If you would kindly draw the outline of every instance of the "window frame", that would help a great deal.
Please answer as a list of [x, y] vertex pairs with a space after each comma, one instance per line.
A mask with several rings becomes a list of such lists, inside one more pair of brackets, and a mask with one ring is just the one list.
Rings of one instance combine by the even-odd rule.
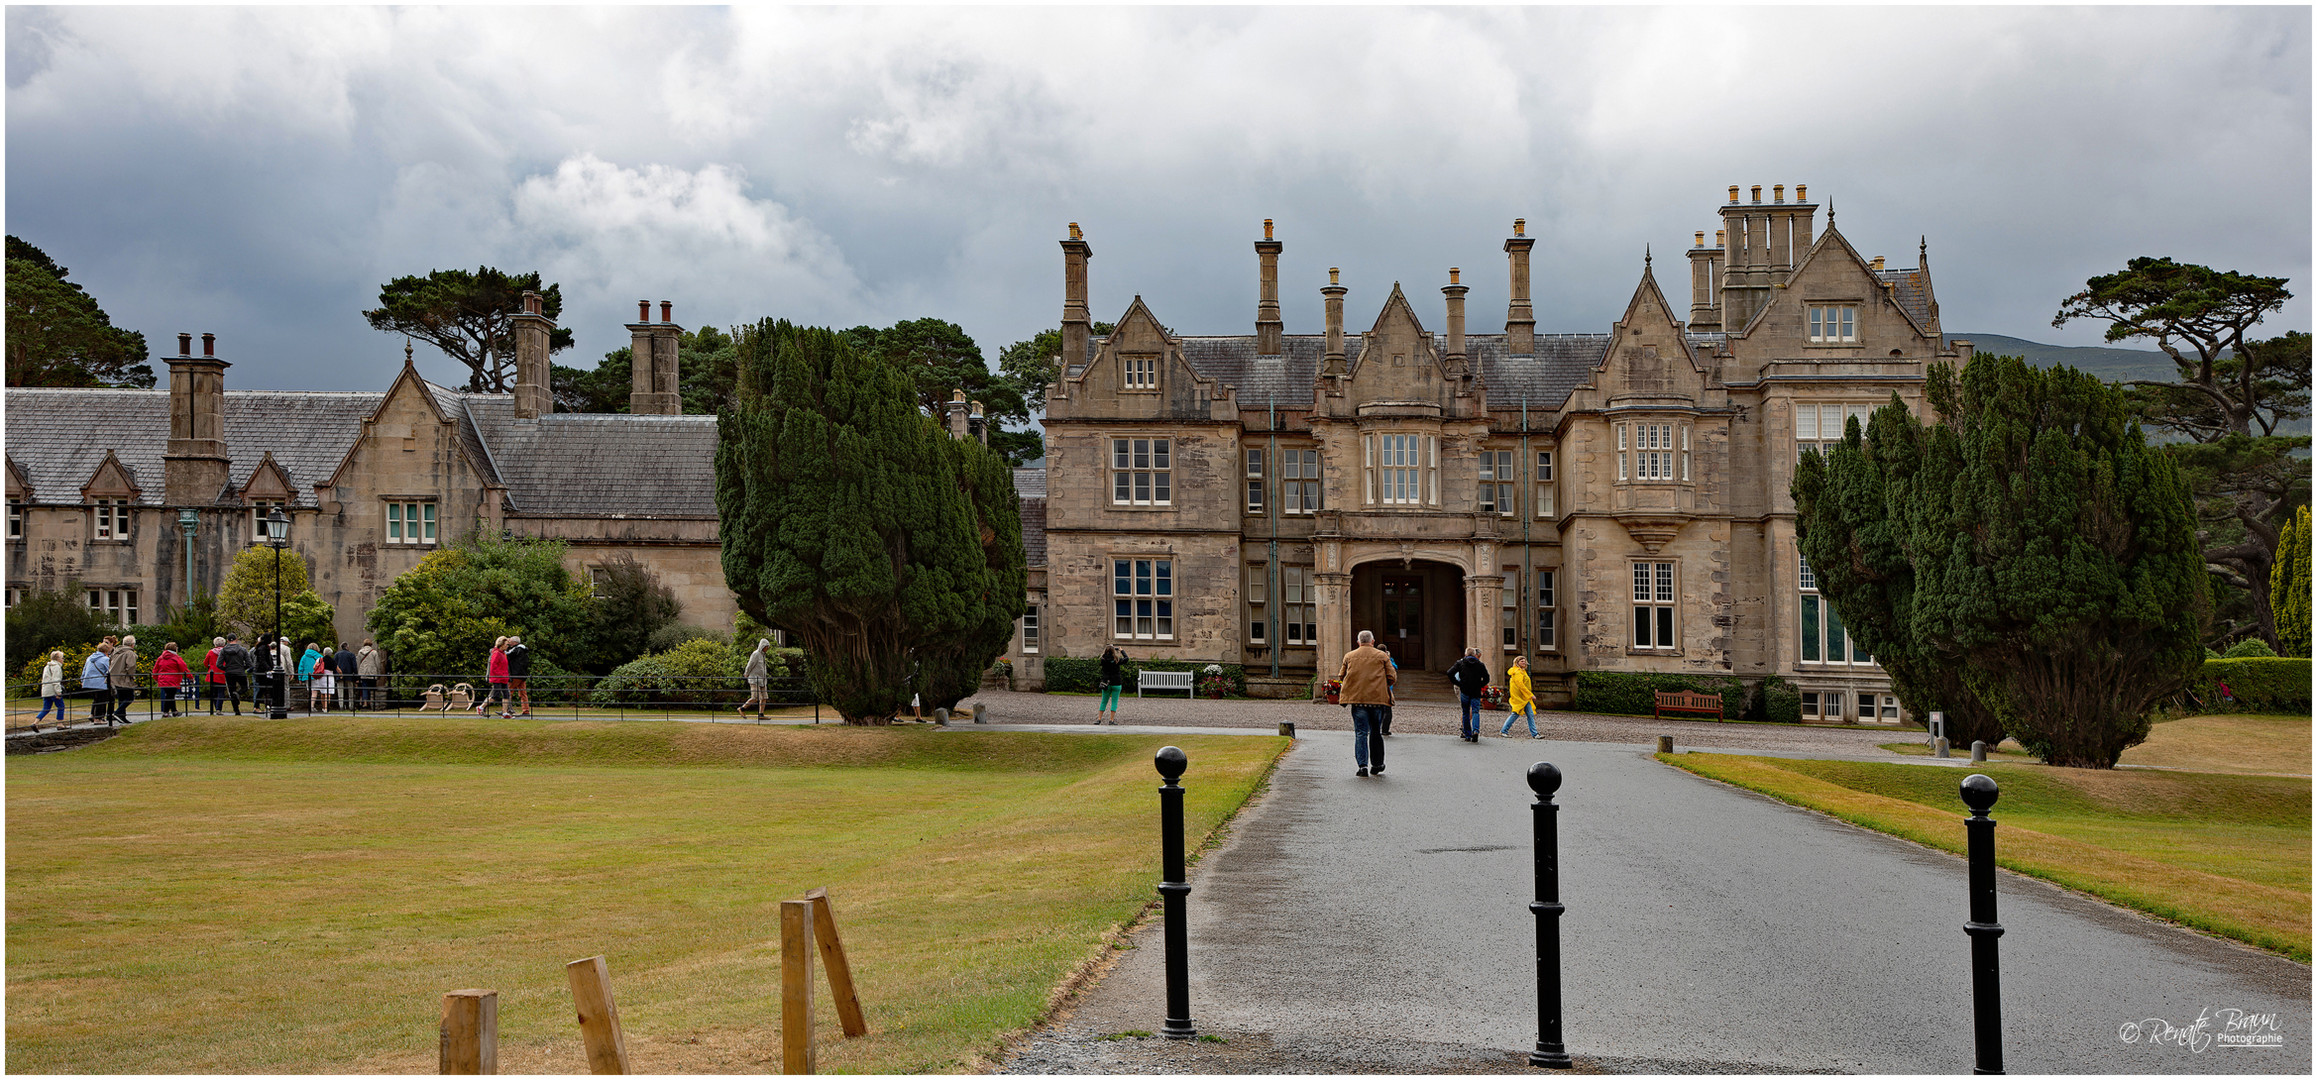
[[116, 625], [124, 627], [137, 625], [140, 620], [140, 611], [138, 599], [139, 588], [110, 586], [84, 587], [91, 610]]
[[434, 500], [384, 499], [386, 509], [383, 517], [382, 542], [389, 545], [411, 547], [431, 547], [439, 545], [439, 506]]
[[251, 524], [248, 543], [252, 546], [266, 544], [268, 537], [268, 516], [272, 508], [281, 508], [286, 516], [290, 513], [290, 508], [285, 500], [255, 500], [250, 503]]
[[1478, 490], [1474, 511], [1506, 517], [1518, 517], [1518, 484], [1514, 464], [1515, 450], [1478, 450], [1477, 464]]
[[1525, 594], [1522, 590], [1522, 568], [1514, 567], [1502, 569], [1503, 583], [1500, 589], [1500, 636], [1502, 640], [1502, 651], [1506, 653], [1517, 653], [1521, 651], [1521, 611]]
[[25, 536], [26, 518], [26, 504], [24, 500], [12, 498], [8, 500], [7, 539], [18, 539]]
[[[1862, 433], [1878, 404], [1840, 401], [1796, 401], [1791, 403], [1792, 417], [1792, 434], [1795, 445], [1795, 461], [1798, 465], [1803, 454], [1815, 449], [1823, 455], [1831, 452], [1832, 447], [1843, 440], [1848, 419], [1855, 416], [1861, 421]], [[1826, 421], [1830, 415], [1834, 422], [1831, 436], [1827, 435]], [[1805, 410], [1809, 411], [1811, 419], [1807, 427], [1802, 423]]]
[[[1797, 601], [1795, 665], [1823, 669], [1837, 666], [1854, 667], [1876, 667], [1872, 657], [1864, 652], [1849, 634], [1839, 615], [1818, 588], [1814, 571], [1797, 547], [1796, 554], [1797, 575], [1795, 584]], [[1842, 659], [1834, 659], [1837, 643], [1842, 654]]]
[[1248, 611], [1248, 645], [1255, 647], [1268, 647], [1270, 643], [1268, 610], [1269, 604], [1268, 574], [1270, 565], [1264, 560], [1246, 563], [1246, 583], [1243, 590], [1244, 603]]
[[1805, 338], [1810, 344], [1831, 345], [1854, 345], [1860, 342], [1857, 325], [1860, 303], [1856, 301], [1819, 301], [1805, 304], [1804, 322]]
[[1173, 602], [1175, 595], [1172, 556], [1160, 557], [1146, 554], [1112, 555], [1113, 605], [1111, 633], [1112, 640], [1167, 642], [1175, 641]]
[[1265, 499], [1266, 479], [1264, 470], [1266, 451], [1261, 447], [1246, 447], [1245, 453], [1244, 477], [1247, 481], [1246, 490], [1245, 513], [1252, 515], [1259, 515], [1265, 512]]
[[1633, 574], [1631, 631], [1627, 647], [1630, 652], [1663, 655], [1680, 654], [1679, 597], [1679, 565], [1677, 561], [1638, 559], [1628, 562]]
[[1022, 618], [1022, 643], [1020, 651], [1026, 655], [1039, 654], [1041, 645], [1040, 604], [1026, 604]]
[[1132, 392], [1154, 392], [1157, 388], [1158, 358], [1156, 354], [1142, 355], [1121, 354], [1119, 358], [1121, 366], [1120, 386], [1122, 390]]
[[1554, 451], [1550, 449], [1538, 450], [1533, 474], [1534, 494], [1532, 500], [1535, 517], [1542, 519], [1556, 517], [1556, 486], [1554, 474]]
[[1557, 652], [1557, 621], [1556, 568], [1537, 568], [1532, 572], [1537, 584], [1536, 604], [1536, 650], [1542, 652]]
[[1110, 436], [1109, 458], [1111, 479], [1111, 508], [1172, 508], [1172, 436]]
[[132, 500], [125, 498], [95, 498], [90, 501], [91, 509], [90, 542], [125, 543], [131, 539], [128, 535]]
[[1324, 490], [1321, 480], [1322, 463], [1319, 447], [1282, 448], [1279, 457], [1279, 501], [1282, 514], [1300, 516], [1315, 514], [1324, 508]]
[[1317, 646], [1316, 601], [1316, 581], [1313, 567], [1300, 565], [1281, 565], [1280, 608], [1282, 632], [1280, 644], [1281, 648], [1310, 648]]

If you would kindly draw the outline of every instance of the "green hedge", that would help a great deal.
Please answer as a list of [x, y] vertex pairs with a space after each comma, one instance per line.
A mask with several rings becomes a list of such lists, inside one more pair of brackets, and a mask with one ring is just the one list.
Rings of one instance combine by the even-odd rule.
[[[1097, 692], [1101, 665], [1100, 658], [1050, 657], [1044, 661], [1045, 689], [1050, 692]], [[1141, 671], [1187, 671], [1204, 678], [1206, 667], [1217, 662], [1200, 660], [1184, 661], [1152, 659], [1129, 661], [1122, 665], [1124, 692], [1132, 693], [1136, 683], [1136, 674]], [[1224, 677], [1230, 684], [1233, 696], [1246, 696], [1245, 672], [1241, 664], [1220, 664]]]
[[[2189, 686], [2189, 693], [2203, 704], [2190, 704], [2198, 712], [2263, 712], [2307, 714], [2311, 708], [2312, 660], [2307, 658], [2252, 657], [2248, 658], [2207, 660]], [[2227, 682], [2235, 702], [2222, 702], [2217, 683]]]
[[[1574, 705], [1575, 711], [1627, 715], [1653, 715], [1656, 710], [1654, 694], [1658, 692], [1690, 691], [1720, 695], [1723, 705], [1723, 720], [1744, 719], [1749, 692], [1743, 681], [1732, 677], [1584, 671], [1578, 674]], [[1799, 717], [1799, 699], [1797, 695], [1795, 714]]]

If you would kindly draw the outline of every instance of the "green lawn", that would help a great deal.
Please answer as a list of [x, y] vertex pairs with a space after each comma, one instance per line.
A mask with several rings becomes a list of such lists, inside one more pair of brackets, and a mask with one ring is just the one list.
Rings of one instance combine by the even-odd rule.
[[499, 990], [502, 1072], [585, 1072], [562, 964], [605, 953], [634, 1065], [643, 1072], [778, 1072], [778, 902], [826, 885], [861, 987], [872, 1033], [844, 1041], [822, 987], [818, 1013], [822, 1071], [961, 1071], [1044, 1012], [1055, 987], [1152, 899], [1158, 866], [1154, 750], [1170, 740], [1189, 753], [1189, 832], [1206, 836], [1256, 789], [1287, 740], [1245, 736], [1051, 735], [935, 730], [496, 721], [467, 718], [215, 721], [144, 723], [92, 748], [7, 761], [7, 1069], [19, 1072], [433, 1072], [441, 993], [470, 986]]
[[[2311, 953], [2311, 782], [2303, 777], [2140, 770], [2081, 770], [1992, 761], [1977, 768], [1997, 780], [2002, 792], [1994, 810], [1999, 864], [2168, 919], [2279, 952], [2306, 963]], [[1963, 850], [1965, 809], [1957, 794], [1964, 770], [1898, 764], [1761, 758], [1712, 754], [1659, 755], [1676, 766], [1911, 840], [1959, 853]]]

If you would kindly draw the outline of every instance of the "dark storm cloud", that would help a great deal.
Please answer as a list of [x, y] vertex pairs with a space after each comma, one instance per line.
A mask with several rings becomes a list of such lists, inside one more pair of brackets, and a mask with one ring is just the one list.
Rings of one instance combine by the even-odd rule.
[[[219, 332], [237, 386], [380, 387], [401, 345], [359, 318], [386, 278], [436, 267], [540, 268], [563, 285], [580, 365], [619, 345], [634, 298], [673, 299], [688, 326], [779, 316], [842, 325], [935, 315], [961, 322], [990, 353], [1059, 319], [1059, 238], [1078, 220], [1093, 243], [1096, 317], [1113, 318], [1138, 293], [1178, 331], [1249, 330], [1260, 219], [1278, 219], [1288, 328], [1316, 332], [1327, 267], [1343, 267], [1352, 328], [1364, 328], [1396, 280], [1434, 323], [1448, 266], [1464, 268], [1475, 328], [1493, 328], [1505, 306], [1502, 240], [1517, 215], [1536, 237], [1539, 329], [1600, 332], [1621, 312], [1653, 248], [1660, 285], [1680, 304], [1687, 293], [1683, 251], [1731, 184], [1807, 183], [1860, 250], [1909, 263], [1926, 235], [1947, 328], [2079, 343], [2097, 340], [2092, 327], [2049, 328], [2050, 312], [2087, 277], [2148, 253], [2308, 280], [2310, 218], [2310, 12], [2306, 9], [1225, 9], [1219, 10], [9, 9], [8, 226], [68, 264], [121, 322], [164, 342], [177, 330]], [[452, 381], [459, 369], [420, 350], [429, 375]], [[2277, 328], [2307, 327], [2299, 299]]]

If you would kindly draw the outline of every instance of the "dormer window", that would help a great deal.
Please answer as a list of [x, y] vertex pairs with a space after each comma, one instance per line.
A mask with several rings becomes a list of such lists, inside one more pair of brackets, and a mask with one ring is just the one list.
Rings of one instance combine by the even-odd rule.
[[93, 539], [101, 541], [123, 541], [129, 539], [130, 513], [130, 499], [93, 499]]
[[1137, 390], [1152, 390], [1156, 388], [1156, 356], [1127, 356], [1122, 358], [1123, 372], [1123, 385], [1126, 389]]

